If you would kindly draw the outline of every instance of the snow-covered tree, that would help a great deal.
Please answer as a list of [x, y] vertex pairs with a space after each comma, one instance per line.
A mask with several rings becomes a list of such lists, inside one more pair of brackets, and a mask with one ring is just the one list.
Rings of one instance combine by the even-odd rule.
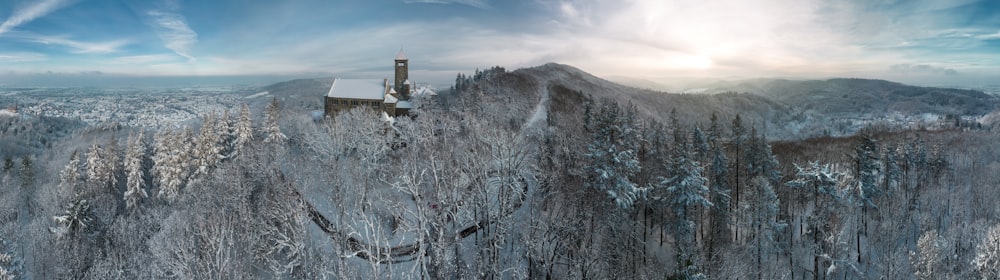
[[141, 201], [149, 196], [145, 189], [144, 174], [142, 164], [145, 155], [143, 151], [145, 150], [142, 139], [144, 135], [141, 131], [138, 135], [130, 135], [126, 156], [125, 169], [127, 173], [126, 183], [127, 187], [123, 196], [128, 209], [135, 209]]
[[878, 145], [870, 136], [862, 136], [855, 147], [855, 174], [857, 174], [858, 186], [860, 189], [859, 198], [863, 201], [858, 201], [855, 203], [862, 203], [866, 207], [875, 206], [875, 200], [883, 194], [883, 190], [880, 186], [881, 165], [879, 161]]
[[795, 165], [797, 170], [793, 180], [786, 182], [786, 186], [804, 192], [812, 203], [811, 215], [805, 219], [807, 230], [802, 231], [812, 233], [813, 253], [813, 271], [825, 271], [828, 264], [831, 247], [831, 242], [837, 234], [836, 225], [831, 222], [837, 205], [841, 202], [840, 186], [851, 180], [845, 173], [828, 164], [821, 165], [817, 162], [811, 162], [805, 167]]
[[710, 180], [710, 191], [711, 201], [714, 207], [710, 207], [712, 233], [708, 256], [713, 257], [715, 246], [723, 246], [731, 240], [731, 234], [729, 228], [731, 226], [730, 191], [729, 186], [727, 183], [729, 175], [729, 164], [725, 149], [721, 137], [722, 132], [716, 114], [712, 113], [710, 120], [710, 124], [707, 132], [707, 141], [710, 147], [711, 159], [710, 172], [708, 177]]
[[625, 208], [631, 207], [635, 201], [643, 197], [646, 189], [639, 186], [632, 180], [641, 169], [636, 150], [641, 137], [635, 117], [636, 111], [633, 105], [623, 111], [614, 101], [606, 100], [594, 120], [591, 136], [592, 140], [588, 147], [587, 157], [590, 161], [588, 172], [591, 178], [588, 182], [589, 186], [607, 194], [618, 207]]
[[786, 224], [777, 218], [779, 210], [780, 202], [768, 178], [759, 175], [751, 179], [749, 186], [751, 187], [752, 191], [748, 193], [748, 197], [745, 201], [752, 201], [748, 208], [742, 210], [746, 215], [754, 234], [751, 235], [752, 241], [750, 245], [755, 250], [757, 270], [757, 279], [763, 279], [763, 271], [764, 267], [763, 262], [766, 258], [778, 249], [776, 237], [785, 228]]
[[926, 279], [942, 279], [946, 272], [942, 271], [941, 263], [944, 252], [943, 240], [941, 239], [936, 230], [930, 230], [921, 235], [917, 243], [917, 247], [918, 251], [910, 251], [910, 259], [914, 272], [916, 278], [921, 280]]
[[230, 115], [230, 111], [227, 109], [214, 121], [214, 130], [218, 135], [218, 141], [217, 146], [219, 147], [221, 155], [228, 155], [231, 151], [234, 138], [234, 129], [235, 125]]
[[884, 187], [887, 190], [891, 192], [897, 190], [903, 176], [898, 152], [896, 146], [892, 145], [887, 145], [883, 158], [883, 162], [885, 166]]
[[93, 143], [87, 155], [87, 162], [86, 166], [87, 170], [87, 181], [95, 186], [102, 187], [108, 184], [106, 180], [110, 175], [111, 171], [109, 168], [107, 158], [106, 159], [104, 148], [96, 143]]
[[659, 185], [664, 186], [669, 195], [669, 203], [678, 220], [675, 229], [679, 241], [686, 246], [693, 246], [695, 225], [695, 215], [690, 213], [691, 207], [698, 206], [708, 207], [713, 205], [709, 199], [709, 190], [706, 184], [707, 180], [702, 174], [703, 169], [698, 162], [690, 159], [690, 152], [682, 151], [672, 159], [673, 164], [671, 170], [672, 176], [668, 178], [660, 177]]
[[244, 103], [241, 107], [239, 119], [235, 127], [234, 153], [238, 153], [248, 145], [253, 139], [253, 130], [250, 110], [248, 105]]
[[205, 115], [197, 138], [195, 141], [192, 158], [192, 162], [194, 170], [193, 176], [203, 176], [208, 174], [220, 161], [223, 157], [221, 153], [223, 148], [220, 145], [221, 133], [215, 129], [220, 129], [215, 124], [222, 120], [217, 120], [213, 112]]
[[105, 162], [105, 167], [107, 170], [107, 177], [105, 181], [109, 190], [113, 193], [117, 194], [120, 190], [118, 188], [118, 179], [123, 176], [122, 171], [123, 171], [121, 155], [119, 153], [119, 149], [116, 135], [118, 134], [116, 132], [112, 134], [102, 152], [102, 156]]
[[67, 193], [72, 193], [76, 191], [81, 179], [80, 168], [80, 162], [78, 154], [75, 150], [71, 156], [69, 161], [60, 174], [60, 187], [62, 192]]
[[976, 256], [971, 263], [980, 276], [980, 279], [1000, 279], [1000, 225], [996, 225], [991, 227], [986, 235], [980, 243], [977, 248]]
[[60, 227], [52, 229], [53, 232], [59, 235], [68, 234], [72, 237], [79, 232], [86, 230], [91, 223], [92, 219], [90, 212], [90, 205], [88, 201], [77, 195], [70, 203], [63, 215], [54, 216], [53, 219], [58, 223]]
[[266, 134], [265, 143], [282, 143], [288, 138], [280, 130], [279, 124], [280, 110], [276, 97], [267, 107], [266, 110], [264, 129]]
[[158, 178], [159, 184], [159, 189], [158, 196], [165, 199], [170, 200], [178, 196], [180, 190], [186, 182], [190, 173], [190, 154], [190, 146], [189, 141], [190, 130], [188, 129], [183, 132], [179, 132], [167, 131], [159, 133], [156, 138], [153, 172]]

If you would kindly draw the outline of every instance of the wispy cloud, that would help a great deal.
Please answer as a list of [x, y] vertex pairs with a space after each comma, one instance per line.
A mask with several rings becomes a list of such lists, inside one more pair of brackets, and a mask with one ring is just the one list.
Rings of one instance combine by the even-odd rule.
[[491, 8], [487, 0], [482, 0], [403, 0], [404, 3], [409, 4], [458, 4], [470, 6], [482, 9], [487, 9]]
[[988, 40], [995, 40], [1000, 39], [1000, 31], [997, 31], [999, 32], [988, 34], [987, 34], [976, 36], [977, 39]]
[[6, 20], [0, 25], [0, 35], [5, 33], [16, 27], [48, 14], [70, 3], [70, 0], [43, 0], [31, 4], [20, 9], [15, 12]]
[[166, 48], [181, 56], [187, 58], [189, 62], [193, 62], [197, 60], [191, 53], [191, 48], [198, 40], [198, 34], [190, 28], [187, 23], [185, 17], [177, 13], [165, 11], [151, 11], [147, 13], [150, 18], [157, 33], [160, 38], [164, 43]]
[[112, 59], [112, 63], [121, 64], [141, 64], [160, 63], [175, 60], [178, 58], [174, 55], [170, 54], [152, 54], [150, 55], [143, 55], [127, 56], [117, 57]]
[[61, 45], [74, 49], [70, 52], [78, 54], [87, 54], [96, 53], [100, 54], [107, 53], [114, 53], [119, 51], [121, 47], [129, 44], [129, 40], [118, 40], [103, 42], [83, 42], [56, 36], [31, 36], [26, 39], [32, 42], [49, 45]]
[[952, 75], [956, 75], [959, 73], [955, 70], [950, 68], [944, 67], [935, 66], [924, 64], [896, 64], [889, 67], [890, 72], [909, 73], [934, 74]]
[[0, 62], [23, 62], [42, 61], [47, 59], [46, 55], [40, 53], [30, 52], [16, 52], [14, 53], [0, 53]]

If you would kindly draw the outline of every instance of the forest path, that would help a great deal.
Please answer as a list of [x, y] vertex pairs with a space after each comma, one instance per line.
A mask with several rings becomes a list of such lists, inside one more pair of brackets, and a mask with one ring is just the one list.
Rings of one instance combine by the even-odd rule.
[[521, 132], [523, 133], [528, 129], [537, 127], [541, 121], [547, 121], [548, 117], [548, 108], [550, 97], [548, 87], [539, 87], [538, 91], [541, 96], [540, 100], [533, 111], [530, 118], [522, 125]]

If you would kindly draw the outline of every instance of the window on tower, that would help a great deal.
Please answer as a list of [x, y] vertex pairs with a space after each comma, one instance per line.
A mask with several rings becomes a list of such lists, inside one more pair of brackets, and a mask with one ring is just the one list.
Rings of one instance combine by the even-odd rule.
[[404, 66], [406, 65], [404, 64], [406, 63], [400, 62], [396, 65], [401, 67]]

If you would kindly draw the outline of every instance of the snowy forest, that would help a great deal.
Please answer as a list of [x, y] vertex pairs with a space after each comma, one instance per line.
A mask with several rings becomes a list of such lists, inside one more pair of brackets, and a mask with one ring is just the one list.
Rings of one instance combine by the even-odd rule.
[[[55, 118], [0, 118], [3, 139], [21, 139], [34, 147], [17, 154], [0, 152], [3, 159], [0, 187], [0, 279], [791, 279], [1000, 279], [1000, 148], [1000, 135], [988, 125], [906, 129], [883, 124], [831, 136], [831, 121], [803, 112], [780, 115], [780, 104], [758, 96], [732, 93], [687, 95], [627, 89], [557, 64], [513, 71], [498, 67], [457, 76], [455, 85], [435, 96], [416, 98], [412, 115], [390, 118], [363, 107], [315, 120], [307, 112], [322, 105], [319, 92], [315, 104], [299, 106], [278, 95], [261, 109], [243, 105], [203, 116], [197, 123], [166, 129], [100, 125], [84, 126]], [[647, 99], [665, 100], [651, 108]]]

